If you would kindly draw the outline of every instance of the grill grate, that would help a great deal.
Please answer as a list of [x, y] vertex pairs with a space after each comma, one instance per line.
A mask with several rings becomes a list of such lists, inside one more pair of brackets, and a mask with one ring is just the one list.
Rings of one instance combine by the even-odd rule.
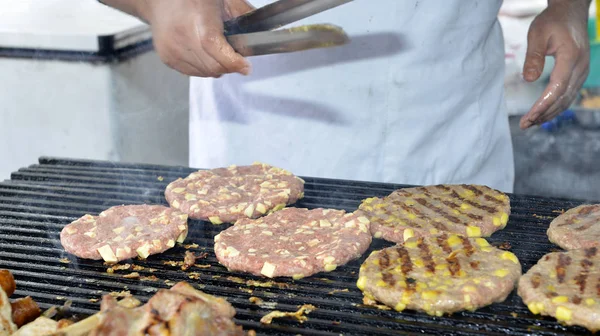
[[[145, 267], [140, 276], [157, 276], [158, 282], [123, 278], [130, 270], [108, 274], [102, 262], [78, 259], [65, 253], [59, 242], [59, 233], [64, 225], [87, 213], [95, 214], [113, 205], [148, 203], [167, 205], [162, 193], [169, 182], [192, 172], [191, 168], [130, 164], [117, 164], [108, 162], [51, 158], [40, 158], [39, 163], [13, 173], [10, 180], [0, 183], [0, 268], [11, 269], [17, 281], [16, 297], [30, 295], [44, 308], [63, 305], [67, 300], [72, 300], [71, 313], [80, 316], [97, 313], [101, 296], [109, 292], [127, 290], [144, 301], [161, 288], [170, 288], [166, 281], [188, 281], [208, 293], [225, 297], [237, 308], [236, 323], [265, 335], [303, 334], [318, 335], [404, 335], [408, 334], [467, 335], [498, 334], [528, 335], [587, 334], [583, 328], [562, 326], [550, 319], [532, 315], [514, 292], [506, 301], [472, 312], [464, 312], [442, 317], [431, 317], [421, 313], [385, 311], [362, 305], [362, 295], [355, 285], [359, 266], [371, 251], [391, 245], [376, 239], [362, 258], [336, 270], [297, 281], [279, 280], [271, 287], [250, 286], [244, 281], [255, 280], [265, 283], [265, 279], [228, 271], [217, 263], [213, 253], [213, 236], [227, 226], [215, 226], [198, 221], [190, 221], [190, 230], [186, 244], [195, 243], [200, 247], [189, 249], [197, 253], [208, 252], [208, 259], [199, 259], [198, 263], [212, 265], [208, 269], [193, 268], [185, 272], [163, 262], [183, 260], [184, 248], [180, 246], [144, 261], [135, 260], [133, 264]], [[511, 195], [512, 214], [507, 228], [493, 235], [489, 240], [496, 244], [508, 241], [526, 271], [543, 255], [555, 247], [548, 242], [545, 232], [550, 221], [559, 211], [581, 204], [576, 201], [539, 198]], [[354, 211], [363, 198], [387, 195], [401, 185], [306, 178], [305, 198], [296, 205], [309, 208], [326, 207]], [[276, 310], [295, 311], [300, 304], [312, 304], [319, 308], [309, 315], [309, 320], [303, 324], [288, 319], [277, 319], [269, 326], [260, 325], [260, 317], [269, 312], [249, 302], [251, 296], [259, 297], [266, 302], [276, 302]], [[199, 280], [188, 278], [190, 272], [199, 272]], [[67, 258], [71, 263], [65, 263], [60, 258]], [[154, 268], [157, 272], [149, 272], [147, 268]]]

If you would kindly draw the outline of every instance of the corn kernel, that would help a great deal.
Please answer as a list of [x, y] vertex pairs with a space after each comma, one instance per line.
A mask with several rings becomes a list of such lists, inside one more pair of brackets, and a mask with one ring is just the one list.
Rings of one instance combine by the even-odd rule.
[[507, 251], [502, 253], [501, 258], [505, 260], [509, 260], [517, 264], [519, 263], [519, 261], [515, 255], [512, 253]]
[[558, 320], [567, 321], [571, 320], [572, 318], [572, 312], [571, 310], [567, 308], [562, 306], [558, 306], [556, 309], [556, 317]]
[[509, 271], [506, 269], [499, 269], [494, 272], [494, 275], [500, 277], [504, 277], [509, 274]]
[[467, 209], [471, 208], [471, 206], [465, 203], [463, 203], [460, 205], [461, 209], [465, 210], [469, 210]]
[[430, 300], [434, 299], [438, 297], [438, 295], [437, 291], [433, 291], [429, 290], [431, 291], [423, 291], [421, 294], [422, 298], [426, 300]]
[[449, 246], [453, 247], [459, 245], [462, 241], [459, 237], [458, 235], [452, 235], [447, 239]]
[[367, 278], [363, 276], [361, 278], [360, 276], [357, 282], [357, 286], [360, 290], [364, 290], [367, 283]]
[[324, 266], [325, 271], [329, 272], [334, 270], [338, 267], [337, 266], [336, 264], [327, 264], [326, 266], [325, 264], [325, 268]]
[[406, 307], [406, 305], [402, 303], [398, 303], [394, 308], [395, 310], [399, 312], [403, 311]]
[[486, 247], [491, 245], [487, 242], [487, 240], [483, 238], [477, 238], [476, 241], [477, 245], [481, 247]]
[[585, 301], [586, 305], [591, 306], [595, 304], [595, 300], [592, 298], [587, 298]]
[[219, 217], [215, 216], [211, 217], [209, 217], [209, 220], [211, 223], [216, 225], [221, 224], [223, 223]]
[[412, 214], [414, 213], [409, 213], [408, 216], [408, 218], [412, 220], [416, 219], [416, 215]]
[[404, 230], [403, 237], [404, 241], [408, 240], [410, 238], [414, 237], [414, 231], [412, 229], [408, 228]]
[[493, 217], [493, 225], [496, 226], [500, 226], [502, 225], [501, 220], [499, 217]]
[[466, 232], [468, 237], [477, 237], [481, 236], [481, 230], [479, 227], [473, 226], [467, 226]]
[[386, 282], [382, 280], [378, 280], [376, 284], [377, 287], [386, 287], [387, 285], [387, 283]]
[[416, 240], [412, 240], [412, 241], [407, 242], [404, 244], [406, 248], [416, 248], [417, 246], [418, 245]]
[[416, 204], [414, 200], [410, 199], [406, 199], [408, 200], [405, 200], [405, 204], [411, 206]]
[[420, 259], [415, 259], [413, 262], [414, 265], [418, 268], [423, 268], [424, 266], [424, 262]]
[[435, 235], [439, 233], [439, 232], [436, 228], [432, 228], [429, 230], [430, 234]]
[[476, 287], [468, 285], [463, 287], [464, 292], [475, 292], [477, 291]]
[[542, 303], [538, 302], [532, 302], [527, 305], [527, 306], [530, 311], [535, 314], [539, 314], [544, 311], [544, 306]]
[[502, 213], [501, 217], [500, 218], [501, 223], [502, 225], [506, 225], [508, 221], [508, 214], [506, 213]]
[[552, 302], [555, 303], [565, 303], [569, 301], [569, 298], [566, 296], [557, 296], [553, 298], [552, 297]]
[[470, 295], [466, 294], [464, 296], [464, 300], [466, 303], [470, 303], [471, 301]]

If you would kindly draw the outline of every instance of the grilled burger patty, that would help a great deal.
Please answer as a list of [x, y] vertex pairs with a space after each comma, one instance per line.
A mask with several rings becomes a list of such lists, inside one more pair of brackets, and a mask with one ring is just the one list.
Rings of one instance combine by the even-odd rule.
[[400, 189], [384, 198], [370, 198], [363, 201], [359, 208], [371, 223], [371, 232], [375, 238], [379, 238], [398, 243], [404, 242], [407, 238], [434, 235], [442, 232], [455, 233], [472, 237], [486, 237], [506, 226], [510, 212], [510, 201], [508, 196], [496, 190], [484, 186], [470, 185], [437, 185], [433, 186]]
[[270, 212], [279, 210], [303, 197], [304, 181], [285, 170], [265, 164], [257, 163], [250, 166], [235, 166], [195, 172], [184, 179], [179, 179], [169, 184], [166, 189], [165, 196], [171, 207], [178, 209], [188, 214], [190, 218], [210, 221], [214, 224], [232, 223], [241, 218], [257, 218]]
[[469, 238], [454, 234], [443, 234], [436, 236], [411, 238], [401, 244], [378, 251], [374, 251], [361, 266], [357, 287], [362, 290], [366, 301], [379, 301], [399, 311], [409, 309], [426, 312], [427, 314], [440, 316], [444, 313], [449, 313], [465, 310], [471, 310], [505, 300], [514, 287], [521, 274], [521, 265], [513, 253], [492, 247], [484, 238]]
[[585, 249], [579, 249], [566, 252], [555, 252], [547, 254], [519, 280], [518, 293], [533, 314], [549, 315], [568, 325], [577, 325], [585, 327], [592, 331], [600, 331], [600, 255], [598, 246]]
[[183, 242], [187, 235], [187, 215], [174, 209], [159, 205], [128, 205], [112, 207], [102, 212], [98, 216], [86, 215], [64, 227], [60, 235], [61, 243], [65, 250], [70, 253], [82, 258], [98, 260], [103, 259], [108, 262], [116, 262], [138, 256], [143, 259], [153, 254], [160, 253], [174, 246], [176, 241]]
[[331, 271], [353, 259], [360, 257], [370, 245], [372, 237], [369, 231], [369, 223], [367, 219], [356, 214], [339, 210], [287, 208], [258, 219], [241, 219], [233, 226], [223, 231], [215, 237], [215, 253], [218, 261], [230, 270], [247, 272], [268, 277], [290, 276], [298, 279], [323, 271]]
[[582, 205], [569, 210], [552, 221], [547, 232], [550, 241], [559, 246], [565, 249], [574, 249], [594, 247], [595, 246], [600, 247], [600, 204], [594, 205]]

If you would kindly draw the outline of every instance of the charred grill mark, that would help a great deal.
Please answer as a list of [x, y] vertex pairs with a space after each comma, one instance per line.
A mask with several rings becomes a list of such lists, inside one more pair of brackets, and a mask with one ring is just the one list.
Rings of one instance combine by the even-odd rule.
[[552, 298], [557, 296], [559, 295], [555, 292], [548, 292], [547, 294], [546, 292], [546, 297], [548, 298]]
[[415, 290], [416, 284], [416, 280], [412, 278], [408, 277], [406, 278], [407, 288], [407, 292], [414, 292]]
[[571, 262], [571, 257], [563, 253], [558, 255], [558, 261], [556, 266], [556, 270], [557, 276], [559, 283], [563, 283], [565, 279], [566, 273], [566, 268]]
[[584, 293], [586, 285], [587, 279], [587, 272], [579, 274], [578, 275], [574, 277], [575, 284], [579, 286], [580, 292], [582, 294]]
[[[400, 208], [407, 212], [408, 214], [413, 213], [420, 219], [424, 218], [423, 217], [423, 214], [417, 209], [414, 207], [410, 207], [407, 205], [403, 203], [399, 204], [398, 204]], [[420, 227], [422, 227], [422, 225], [421, 224], [414, 220], [410, 220], [412, 225], [416, 225]]]
[[474, 186], [470, 185], [461, 185], [462, 188], [472, 191], [476, 196], [479, 196], [483, 194], [483, 192]]
[[582, 302], [582, 298], [578, 296], [574, 296], [572, 299], [572, 303], [579, 305]]
[[581, 226], [574, 229], [575, 231], [579, 231], [579, 232], [587, 230], [595, 224], [597, 223], [593, 221], [588, 221], [588, 222]]
[[536, 272], [537, 273], [534, 273], [531, 279], [531, 283], [533, 288], [536, 289], [540, 286], [541, 282], [541, 274]]
[[424, 199], [419, 198], [415, 200], [422, 206], [431, 210], [432, 210], [443, 217], [451, 222], [455, 223], [459, 223], [462, 221], [456, 217], [452, 215], [440, 208], [430, 203], [425, 199]]
[[472, 212], [464, 211], [462, 210], [460, 204], [458, 204], [450, 200], [446, 199], [444, 198], [446, 197], [430, 194], [429, 192], [425, 192], [425, 195], [443, 204], [447, 207], [451, 209], [456, 210], [462, 215], [466, 216], [471, 219], [476, 220], [483, 220], [483, 216], [471, 213]]
[[379, 263], [379, 267], [381, 271], [385, 270], [386, 269], [390, 266], [390, 257], [388, 253], [386, 252], [384, 252], [380, 258]]
[[402, 272], [405, 276], [409, 274], [412, 270], [412, 262], [409, 254], [407, 250], [403, 247], [399, 245], [396, 249], [401, 261], [401, 270]]
[[447, 241], [448, 237], [446, 234], [443, 234], [437, 237], [437, 241], [439, 245], [442, 249], [445, 252], [449, 254], [452, 253], [453, 250], [452, 249], [449, 245]]
[[387, 284], [391, 286], [394, 286], [396, 283], [392, 274], [388, 272], [383, 272], [382, 275], [382, 280]]
[[422, 259], [423, 259], [425, 266], [425, 268], [429, 271], [433, 273], [435, 273], [435, 264], [431, 255], [429, 247], [424, 241], [422, 238], [419, 238], [417, 245], [420, 250]]
[[474, 253], [474, 249], [468, 238], [464, 237], [465, 236], [460, 236], [460, 238], [462, 242], [463, 248], [465, 251], [467, 257], [469, 257]]
[[471, 264], [470, 265], [472, 269], [477, 270], [479, 269], [479, 266], [480, 262], [478, 261], [473, 261], [469, 263]]
[[578, 213], [582, 215], [587, 215], [591, 213], [594, 209], [594, 207], [592, 206], [586, 206], [588, 207], [584, 207], [579, 210]]
[[586, 258], [590, 258], [594, 257], [597, 253], [598, 249], [597, 247], [590, 247], [592, 248], [585, 249], [585, 254]]
[[497, 212], [496, 208], [477, 203], [463, 197], [459, 195], [456, 191], [452, 191], [451, 195], [450, 196], [456, 199], [460, 199], [462, 202], [470, 205], [475, 208], [483, 210], [489, 213], [489, 214], [493, 214]]
[[600, 296], [600, 278], [598, 278], [598, 283], [596, 285], [596, 295], [599, 296]]
[[457, 275], [460, 272], [461, 268], [459, 261], [456, 256], [457, 255], [452, 255], [448, 257], [447, 256], [446, 260], [448, 264], [448, 268], [450, 272], [453, 277]]

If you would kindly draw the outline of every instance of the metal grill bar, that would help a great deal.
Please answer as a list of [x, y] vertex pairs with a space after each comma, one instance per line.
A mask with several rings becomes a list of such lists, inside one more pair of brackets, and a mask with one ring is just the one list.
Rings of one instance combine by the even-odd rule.
[[[102, 262], [79, 259], [67, 254], [60, 245], [59, 234], [63, 226], [87, 213], [95, 215], [113, 205], [149, 203], [166, 205], [163, 194], [168, 183], [195, 171], [189, 168], [53, 158], [40, 158], [39, 163], [13, 173], [10, 180], [0, 183], [0, 267], [10, 269], [17, 280], [16, 297], [30, 295], [44, 308], [63, 305], [66, 300], [72, 301], [71, 314], [88, 315], [98, 311], [100, 297], [109, 292], [127, 290], [144, 301], [161, 288], [169, 288], [170, 282], [187, 281], [208, 293], [225, 297], [237, 309], [236, 322], [261, 334], [270, 335], [304, 334], [317, 335], [405, 335], [418, 333], [441, 335], [530, 335], [586, 334], [583, 328], [567, 328], [550, 319], [532, 315], [514, 293], [504, 302], [472, 312], [461, 312], [451, 316], [433, 317], [409, 311], [401, 313], [362, 306], [362, 293], [355, 286], [359, 266], [370, 252], [391, 245], [375, 239], [370, 249], [362, 258], [331, 272], [296, 281], [278, 280], [273, 287], [258, 287], [248, 284], [248, 280], [266, 281], [250, 275], [229, 272], [217, 263], [213, 250], [213, 236], [227, 226], [216, 226], [198, 221], [191, 221], [187, 243], [193, 242], [199, 245], [193, 252], [208, 252], [208, 257], [197, 262], [212, 265], [207, 269], [193, 268], [185, 272], [176, 267], [165, 265], [165, 261], [182, 261], [185, 249], [179, 246], [145, 261], [134, 260], [133, 264], [145, 267], [140, 276], [156, 276], [158, 281], [122, 278], [130, 270], [108, 274]], [[512, 214], [507, 228], [493, 235], [489, 240], [495, 244], [508, 241], [526, 271], [543, 255], [555, 247], [548, 242], [545, 231], [557, 212], [581, 204], [577, 201], [511, 195]], [[295, 206], [308, 208], [325, 207], [354, 211], [364, 197], [385, 196], [402, 185], [310, 178], [306, 178], [305, 198]], [[278, 310], [294, 311], [300, 304], [312, 304], [319, 308], [309, 315], [309, 320], [303, 324], [281, 318], [268, 327], [259, 323], [260, 317], [270, 311], [248, 302], [250, 296], [259, 297], [267, 302], [276, 302]], [[190, 272], [197, 272], [199, 279], [189, 279]]]

